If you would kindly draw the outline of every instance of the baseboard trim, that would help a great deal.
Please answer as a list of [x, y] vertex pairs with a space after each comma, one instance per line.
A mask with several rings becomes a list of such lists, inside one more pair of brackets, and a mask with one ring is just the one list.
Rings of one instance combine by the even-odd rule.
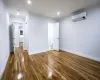
[[70, 54], [73, 54], [86, 58], [96, 61], [100, 62], [100, 58], [95, 57], [88, 55], [84, 55], [83, 53], [75, 52], [68, 50], [64, 50], [60, 49], [60, 51], [72, 53]]
[[4, 72], [7, 66], [8, 61], [10, 56], [10, 54], [9, 54], [6, 59], [5, 65], [2, 69], [2, 72], [0, 72], [0, 80], [1, 80]]
[[38, 52], [29, 52], [29, 55], [40, 54], [40, 53], [49, 52], [47, 51], [40, 51]]
[[1, 80], [1, 76], [2, 77], [0, 74], [0, 80]]

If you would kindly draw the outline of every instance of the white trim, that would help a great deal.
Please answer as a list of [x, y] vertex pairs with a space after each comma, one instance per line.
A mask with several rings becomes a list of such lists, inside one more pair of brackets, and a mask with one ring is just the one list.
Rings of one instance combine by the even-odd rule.
[[8, 55], [5, 61], [4, 67], [2, 68], [1, 69], [0, 76], [0, 80], [1, 80], [2, 77], [6, 67], [9, 57], [9, 55]]
[[38, 54], [49, 51], [47, 50], [43, 50], [43, 51], [31, 52], [29, 52], [29, 55]]
[[86, 58], [94, 60], [100, 62], [100, 58], [89, 55], [84, 54], [79, 52], [69, 51], [71, 50], [60, 49], [60, 50], [72, 53], [73, 54], [75, 54]]

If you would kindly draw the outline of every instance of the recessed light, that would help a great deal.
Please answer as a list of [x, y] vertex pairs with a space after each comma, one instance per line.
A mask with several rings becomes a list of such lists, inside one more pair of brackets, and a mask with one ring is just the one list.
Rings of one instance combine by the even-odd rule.
[[28, 4], [32, 4], [32, 1], [30, 0], [27, 1]]
[[17, 16], [19, 16], [19, 12], [17, 12]]
[[58, 17], [60, 14], [60, 12], [57, 12]]

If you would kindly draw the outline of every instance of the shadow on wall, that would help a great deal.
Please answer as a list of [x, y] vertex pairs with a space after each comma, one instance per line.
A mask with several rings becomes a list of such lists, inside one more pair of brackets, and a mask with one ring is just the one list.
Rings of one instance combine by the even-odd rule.
[[10, 52], [14, 52], [13, 45], [13, 25], [12, 23], [9, 27], [9, 35], [10, 39], [9, 37], [10, 42], [10, 46], [9, 44], [10, 48]]

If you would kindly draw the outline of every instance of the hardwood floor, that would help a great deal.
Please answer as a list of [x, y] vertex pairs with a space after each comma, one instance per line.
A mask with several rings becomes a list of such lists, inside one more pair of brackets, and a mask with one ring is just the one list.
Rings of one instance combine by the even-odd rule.
[[9, 58], [8, 62], [2, 77], [1, 80], [100, 80], [100, 62], [98, 62], [81, 57], [70, 53], [61, 51], [62, 52], [52, 51], [46, 52], [38, 54], [36, 54], [29, 56], [27, 52], [26, 51], [22, 51], [19, 47], [17, 50], [16, 48], [15, 54], [11, 54]]

